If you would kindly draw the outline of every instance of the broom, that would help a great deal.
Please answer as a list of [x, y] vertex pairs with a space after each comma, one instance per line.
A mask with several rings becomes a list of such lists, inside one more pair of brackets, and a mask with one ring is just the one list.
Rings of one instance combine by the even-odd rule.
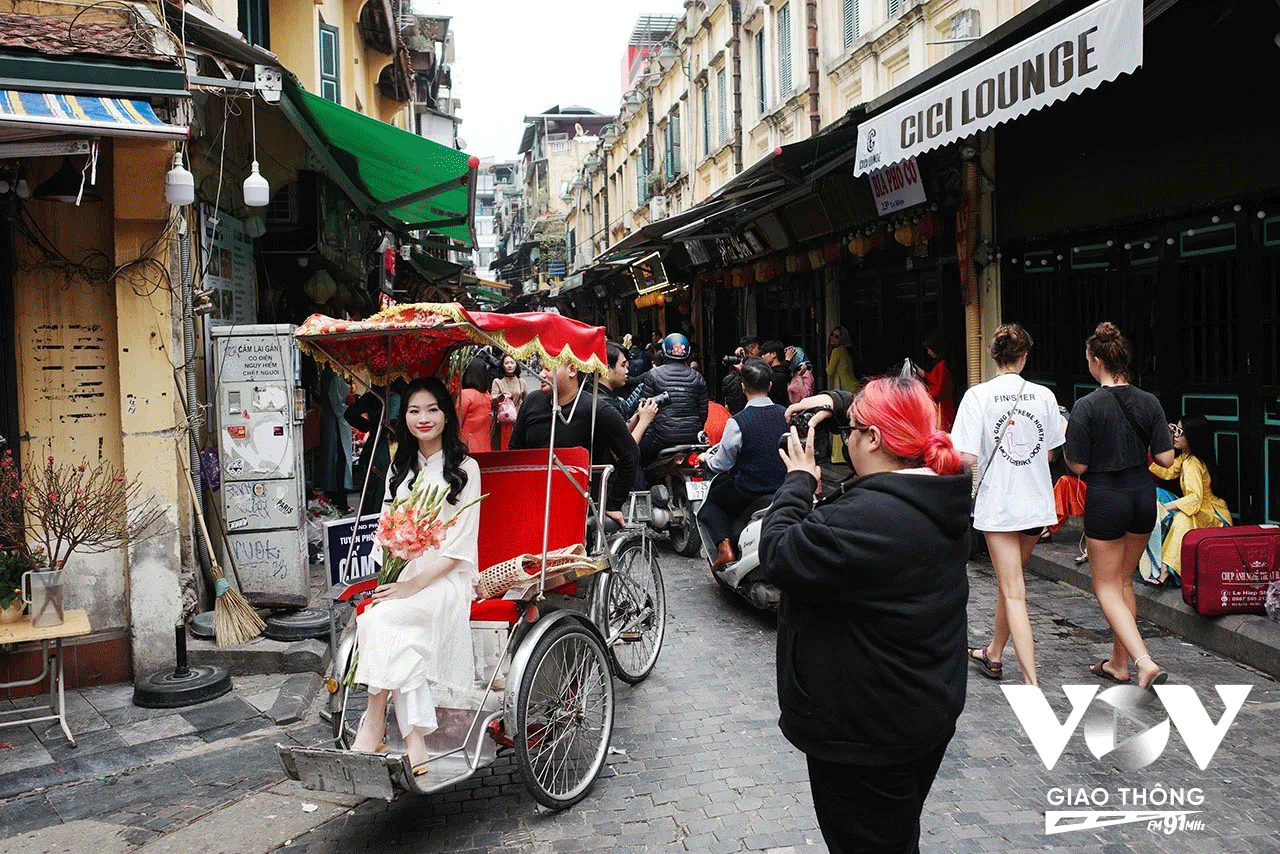
[[243, 643], [260, 635], [265, 630], [265, 624], [256, 611], [240, 592], [231, 586], [217, 560], [203, 514], [200, 508], [195, 487], [190, 470], [185, 459], [178, 454], [189, 489], [190, 499], [210, 561], [210, 573], [215, 589], [215, 611], [214, 628], [217, 647], [224, 647]]

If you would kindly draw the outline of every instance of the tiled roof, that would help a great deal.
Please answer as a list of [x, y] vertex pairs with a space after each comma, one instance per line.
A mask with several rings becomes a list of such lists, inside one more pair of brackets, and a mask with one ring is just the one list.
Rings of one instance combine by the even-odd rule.
[[156, 60], [167, 58], [154, 51], [144, 29], [116, 21], [87, 20], [87, 15], [78, 19], [10, 13], [0, 13], [0, 51], [27, 50], [46, 55], [68, 56], [87, 55], [134, 59]]

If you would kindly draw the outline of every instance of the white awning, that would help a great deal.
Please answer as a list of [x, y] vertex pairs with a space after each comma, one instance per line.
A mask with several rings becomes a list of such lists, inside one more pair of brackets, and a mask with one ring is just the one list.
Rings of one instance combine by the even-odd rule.
[[0, 130], [24, 131], [28, 133], [79, 133], [95, 136], [137, 137], [183, 139], [187, 137], [187, 127], [167, 124], [158, 118], [147, 101], [80, 95], [21, 91], [0, 89]]
[[1142, 64], [1143, 0], [1101, 0], [1027, 40], [860, 124], [854, 175], [862, 175], [982, 131], [1136, 70]]

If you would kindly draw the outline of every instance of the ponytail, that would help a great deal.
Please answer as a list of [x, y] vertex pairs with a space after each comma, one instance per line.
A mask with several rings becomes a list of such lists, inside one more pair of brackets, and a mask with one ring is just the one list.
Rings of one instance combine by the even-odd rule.
[[849, 414], [852, 421], [865, 426], [875, 426], [879, 429], [884, 448], [904, 463], [927, 466], [940, 475], [959, 474], [963, 468], [958, 452], [954, 449], [949, 435], [936, 427], [937, 410], [923, 385], [912, 376], [880, 377], [871, 381], [854, 398]]

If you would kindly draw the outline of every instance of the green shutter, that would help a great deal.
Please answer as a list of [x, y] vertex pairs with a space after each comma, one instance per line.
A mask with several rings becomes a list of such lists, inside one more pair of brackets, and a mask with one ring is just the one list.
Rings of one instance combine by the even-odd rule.
[[335, 103], [341, 103], [339, 67], [339, 32], [337, 28], [326, 24], [319, 24], [320, 94], [324, 98]]
[[729, 135], [728, 124], [728, 101], [727, 78], [725, 69], [721, 68], [717, 73], [717, 96], [718, 118], [718, 141], [722, 144], [727, 141]]
[[758, 85], [758, 106], [761, 114], [765, 113], [768, 105], [767, 94], [767, 73], [765, 55], [765, 35], [763, 29], [756, 34], [757, 71]]
[[709, 85], [705, 84], [701, 87], [700, 94], [701, 98], [702, 120], [702, 153], [704, 157], [710, 155], [711, 141], [710, 93]]
[[889, 19], [891, 20], [895, 18], [900, 14], [901, 8], [900, 0], [888, 0], [887, 11]]
[[681, 174], [682, 170], [681, 153], [682, 132], [680, 114], [678, 109], [671, 114], [668, 123], [668, 127], [670, 131], [670, 141], [668, 145], [668, 151], [670, 152], [671, 172], [669, 180]]
[[791, 13], [790, 7], [788, 3], [778, 10], [778, 26], [777, 30], [778, 42], [780, 86], [780, 97], [785, 97], [791, 93], [793, 87]]
[[847, 50], [860, 35], [859, 5], [858, 0], [843, 0], [843, 46]]

